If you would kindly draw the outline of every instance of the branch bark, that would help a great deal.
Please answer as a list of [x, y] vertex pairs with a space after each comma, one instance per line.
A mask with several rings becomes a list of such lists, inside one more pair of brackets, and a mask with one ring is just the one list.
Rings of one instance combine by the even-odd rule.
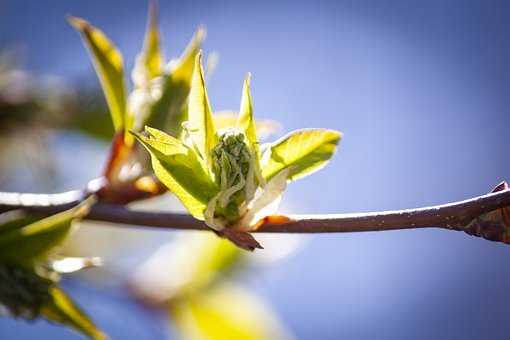
[[[499, 191], [457, 202], [422, 208], [391, 211], [360, 213], [315, 215], [303, 215], [269, 216], [260, 222], [258, 229], [253, 232], [290, 233], [325, 233], [375, 231], [422, 228], [440, 228], [452, 230], [463, 230], [473, 220], [489, 212], [502, 208], [510, 207], [510, 191], [507, 186], [503, 186]], [[125, 206], [98, 202], [93, 207], [85, 219], [139, 227], [151, 227], [168, 229], [201, 230], [209, 229], [204, 223], [187, 214], [164, 212], [146, 212], [132, 210]], [[93, 191], [77, 191], [51, 195], [0, 193], [0, 212], [16, 209], [22, 209], [30, 213], [48, 215], [65, 210], [78, 203]]]

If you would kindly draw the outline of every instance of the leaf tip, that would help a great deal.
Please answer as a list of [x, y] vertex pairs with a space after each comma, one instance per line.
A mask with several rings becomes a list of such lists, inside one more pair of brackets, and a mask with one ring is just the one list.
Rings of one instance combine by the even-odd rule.
[[158, 25], [159, 13], [159, 4], [157, 0], [150, 0], [149, 3], [148, 18], [149, 16], [149, 27], [155, 27]]
[[251, 72], [247, 72], [247, 73], [245, 77], [245, 86], [250, 87], [251, 83], [251, 80], [252, 76]]
[[79, 17], [76, 17], [72, 15], [68, 14], [66, 17], [67, 22], [73, 27], [77, 30], [81, 31], [85, 30], [90, 27], [90, 25], [86, 20]]
[[205, 26], [206, 25], [199, 25], [197, 29], [195, 34], [198, 41], [198, 42], [202, 42], [206, 38], [207, 34], [207, 30]]

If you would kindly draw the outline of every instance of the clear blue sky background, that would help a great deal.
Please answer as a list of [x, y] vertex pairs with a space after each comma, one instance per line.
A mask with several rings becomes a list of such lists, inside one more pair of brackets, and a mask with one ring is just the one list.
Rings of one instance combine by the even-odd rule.
[[[161, 22], [167, 58], [178, 55], [198, 24], [205, 24], [208, 30], [205, 52], [219, 51], [220, 63], [210, 85], [210, 96], [214, 109], [238, 108], [244, 73], [252, 72], [256, 115], [260, 118], [272, 118], [283, 123], [284, 132], [303, 127], [329, 127], [345, 132], [337, 157], [320, 174], [292, 184], [286, 195], [284, 207], [300, 213], [332, 213], [405, 208], [454, 201], [487, 192], [501, 180], [510, 178], [510, 20], [510, 4], [506, 1], [396, 1], [266, 1], [184, 2], [161, 1]], [[508, 339], [510, 298], [510, 247], [439, 229], [375, 233], [314, 236], [300, 252], [286, 262], [251, 279], [251, 287], [271, 302], [283, 321], [301, 339]], [[64, 21], [65, 14], [80, 15], [105, 31], [124, 53], [129, 68], [142, 42], [146, 16], [146, 1], [4, 1], [0, 1], [0, 46], [18, 42], [26, 47], [28, 68], [42, 74], [57, 74], [71, 81], [95, 81], [92, 67], [76, 33]], [[95, 290], [77, 282], [69, 284], [74, 295], [115, 339], [149, 339], [162, 337], [165, 332], [140, 309], [119, 294]], [[0, 320], [0, 339], [72, 338], [68, 332], [40, 323], [33, 327], [10, 320]]]

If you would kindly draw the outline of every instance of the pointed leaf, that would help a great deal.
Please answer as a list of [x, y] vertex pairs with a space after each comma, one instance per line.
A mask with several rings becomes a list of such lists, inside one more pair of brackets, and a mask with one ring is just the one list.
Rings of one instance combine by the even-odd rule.
[[195, 152], [186, 146], [181, 141], [154, 129], [148, 129], [149, 137], [139, 134], [134, 135], [145, 147], [151, 153], [152, 166], [155, 173], [158, 178], [169, 190], [175, 194], [187, 209], [195, 218], [203, 220], [203, 214], [209, 200], [217, 193], [218, 189], [216, 185], [207, 172], [205, 172]]
[[205, 85], [203, 74], [201, 58], [202, 57], [200, 52], [195, 59], [195, 66], [193, 74], [192, 83], [189, 98], [189, 121], [192, 132], [192, 138], [198, 149], [203, 159], [207, 160], [207, 165], [211, 166], [211, 158], [210, 154], [217, 142], [217, 137], [206, 88]]
[[103, 32], [91, 25], [83, 19], [74, 17], [69, 17], [69, 22], [77, 31], [81, 33], [84, 43], [88, 48], [91, 55], [94, 66], [102, 87], [111, 115], [115, 130], [120, 132], [124, 127], [127, 114], [126, 107], [126, 93], [124, 80], [123, 61], [121, 55], [111, 41], [107, 38]]
[[253, 116], [253, 107], [251, 95], [250, 90], [250, 84], [251, 76], [252, 75], [248, 74], [244, 82], [242, 98], [240, 107], [239, 116], [237, 124], [238, 128], [242, 130], [246, 135], [248, 139], [254, 146], [258, 153], [258, 139], [257, 139], [255, 123]]
[[[266, 180], [270, 179], [283, 169], [290, 168], [289, 179], [294, 180], [307, 175], [325, 166], [336, 150], [337, 145], [342, 135], [338, 131], [323, 129], [305, 129], [292, 132], [272, 144], [266, 152], [270, 152], [268, 161], [262, 168], [263, 175]], [[265, 159], [266, 155], [262, 157]]]
[[52, 299], [42, 308], [42, 313], [48, 320], [67, 325], [95, 340], [101, 340], [107, 338], [105, 334], [101, 332], [88, 316], [74, 302], [66, 293], [57, 286], [54, 286], [49, 289], [49, 293]]
[[160, 36], [158, 28], [158, 11], [156, 1], [150, 1], [149, 8], [148, 22], [145, 37], [143, 48], [140, 54], [138, 55], [133, 72], [133, 81], [136, 87], [145, 85], [152, 79], [158, 76], [162, 73], [163, 62], [163, 58], [160, 43]]
[[145, 124], [162, 129], [174, 136], [179, 136], [182, 130], [181, 125], [187, 118], [187, 102], [190, 90], [196, 55], [198, 54], [202, 42], [205, 36], [205, 28], [199, 28], [195, 34], [182, 55], [177, 61], [173, 61], [173, 65], [167, 73], [163, 75], [163, 84], [161, 97], [151, 106], [149, 114]]

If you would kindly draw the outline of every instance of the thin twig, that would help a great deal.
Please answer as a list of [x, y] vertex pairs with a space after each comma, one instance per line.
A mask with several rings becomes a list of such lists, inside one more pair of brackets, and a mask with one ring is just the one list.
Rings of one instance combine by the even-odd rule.
[[[301, 233], [360, 232], [434, 227], [455, 230], [460, 230], [476, 217], [499, 208], [510, 206], [510, 189], [500, 191], [457, 202], [436, 206], [405, 210], [377, 212], [321, 215], [301, 215], [271, 216], [264, 219], [256, 232]], [[92, 208], [86, 219], [125, 225], [152, 227], [168, 229], [186, 229], [203, 230], [207, 228], [204, 223], [187, 214], [163, 212], [145, 212], [132, 210], [124, 206], [102, 203], [97, 203]], [[32, 213], [47, 215], [64, 210], [80, 201], [85, 194], [76, 192], [45, 196], [31, 196], [31, 204], [27, 204], [30, 200], [21, 201], [16, 205], [13, 199], [13, 194], [0, 193], [0, 212], [10, 210], [22, 208]], [[63, 201], [62, 197], [67, 197], [69, 201]], [[21, 197], [28, 194], [17, 194]], [[5, 199], [10, 196], [11, 202]], [[60, 201], [58, 204], [49, 204]], [[57, 196], [59, 200], [52, 198]]]

